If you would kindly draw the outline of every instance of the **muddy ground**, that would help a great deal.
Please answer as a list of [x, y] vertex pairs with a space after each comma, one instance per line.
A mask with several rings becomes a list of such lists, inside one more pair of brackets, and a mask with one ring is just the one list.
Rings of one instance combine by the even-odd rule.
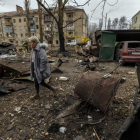
[[[61, 57], [62, 60], [65, 61], [60, 68], [63, 72], [63, 74], [57, 73], [53, 73], [50, 82], [51, 85], [55, 86], [60, 88], [55, 98], [52, 92], [46, 88], [40, 86], [40, 99], [31, 101], [29, 97], [35, 94], [34, 83], [29, 81], [20, 81], [26, 85], [26, 89], [11, 93], [4, 96], [0, 96], [0, 140], [74, 140], [75, 136], [80, 136], [87, 140], [98, 140], [95, 134], [94, 129], [95, 129], [100, 139], [101, 140], [113, 140], [118, 130], [128, 115], [131, 107], [135, 90], [138, 85], [138, 82], [136, 73], [136, 69], [134, 64], [128, 64], [124, 66], [119, 66], [116, 71], [113, 72], [112, 76], [119, 78], [125, 77], [126, 81], [119, 85], [115, 98], [106, 113], [104, 120], [97, 124], [93, 125], [88, 124], [76, 123], [76, 120], [81, 117], [87, 117], [89, 113], [85, 111], [77, 112], [71, 116], [62, 124], [55, 122], [55, 117], [63, 110], [70, 105], [67, 101], [66, 95], [69, 94], [73, 95], [75, 98], [79, 98], [74, 94], [74, 89], [84, 71], [85, 67], [80, 65], [77, 61], [83, 59], [83, 56], [76, 55], [72, 57]], [[16, 69], [20, 71], [24, 71], [29, 70], [29, 62], [27, 58], [25, 62], [23, 58], [23, 60], [1, 59], [0, 63]], [[118, 63], [116, 62], [97, 62], [95, 71], [99, 71], [101, 73], [106, 74], [114, 70]], [[104, 117], [104, 113], [96, 110], [96, 112], [93, 107], [92, 110], [95, 112], [94, 119], [99, 119]], [[69, 78], [69, 81], [59, 81], [59, 76], [65, 76]], [[59, 129], [62, 126], [66, 128], [65, 133], [60, 132]], [[14, 111], [16, 107], [21, 107], [19, 112]], [[58, 60], [58, 57], [49, 57], [49, 59]], [[100, 70], [101, 66], [105, 66], [105, 70]], [[135, 72], [134, 74], [128, 75], [127, 72]], [[5, 82], [11, 79], [0, 79]], [[49, 104], [50, 108], [48, 106]]]

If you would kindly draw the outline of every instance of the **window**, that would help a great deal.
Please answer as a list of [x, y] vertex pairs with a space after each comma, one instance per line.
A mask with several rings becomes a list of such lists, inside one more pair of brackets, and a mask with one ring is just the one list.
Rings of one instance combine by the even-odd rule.
[[21, 34], [21, 37], [23, 37], [23, 34]]
[[59, 25], [55, 24], [55, 28], [58, 28], [58, 26]]
[[13, 19], [13, 23], [16, 23], [16, 19]]
[[19, 22], [21, 22], [21, 19], [19, 19]]
[[68, 34], [73, 34], [73, 32], [69, 32]]
[[21, 29], [19, 30], [22, 30], [22, 26], [18, 27]]
[[134, 18], [134, 23], [138, 22], [137, 21], [137, 17]]
[[2, 34], [0, 34], [0, 37], [2, 37]]
[[140, 43], [128, 43], [128, 48], [129, 50], [133, 49], [137, 49], [135, 48], [140, 49]]
[[17, 37], [17, 34], [15, 34], [15, 37]]
[[44, 29], [44, 25], [42, 25], [42, 29]]
[[31, 36], [34, 36], [36, 34], [32, 33], [31, 32]]
[[58, 44], [58, 40], [56, 40], [56, 44]]
[[26, 18], [24, 18], [24, 22], [26, 22]]
[[28, 36], [28, 33], [25, 33], [25, 36]]
[[52, 43], [51, 39], [49, 42], [48, 40], [48, 44], [52, 44]]
[[0, 33], [1, 31], [1, 26], [0, 28]]
[[16, 41], [16, 44], [18, 44], [18, 41]]
[[35, 17], [35, 22], [38, 22], [38, 17]]
[[70, 23], [69, 25], [68, 23], [68, 27], [72, 27], [73, 25], [73, 23]]
[[39, 29], [39, 27], [40, 26], [36, 25], [36, 29]]

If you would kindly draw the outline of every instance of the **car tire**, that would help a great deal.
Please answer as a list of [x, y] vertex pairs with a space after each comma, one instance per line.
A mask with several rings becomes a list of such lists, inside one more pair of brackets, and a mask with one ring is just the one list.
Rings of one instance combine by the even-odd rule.
[[123, 63], [121, 58], [119, 58], [119, 65], [122, 66], [125, 64]]

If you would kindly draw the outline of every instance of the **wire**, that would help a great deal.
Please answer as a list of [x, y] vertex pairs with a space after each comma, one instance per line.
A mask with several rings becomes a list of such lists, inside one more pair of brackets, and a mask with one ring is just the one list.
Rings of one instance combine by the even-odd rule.
[[118, 2], [118, 0], [117, 1], [116, 3], [112, 5], [107, 2], [108, 5], [113, 6], [117, 4]]

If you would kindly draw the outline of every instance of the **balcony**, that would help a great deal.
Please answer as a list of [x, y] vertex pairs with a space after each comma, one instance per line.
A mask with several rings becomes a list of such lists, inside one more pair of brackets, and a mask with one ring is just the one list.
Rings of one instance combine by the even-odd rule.
[[47, 27], [43, 29], [45, 30], [43, 31], [48, 32], [46, 31], [50, 32], [51, 30], [51, 28], [49, 27]]
[[67, 38], [71, 39], [76, 37], [71, 36], [66, 36], [66, 38]]
[[30, 31], [35, 31], [35, 28], [30, 28]]
[[66, 21], [74, 21], [74, 18], [67, 18]]
[[44, 19], [44, 22], [52, 22], [52, 19]]
[[5, 25], [6, 26], [11, 26], [12, 24], [12, 22], [7, 22], [6, 20]]
[[74, 30], [74, 27], [66, 27], [66, 30]]
[[4, 28], [5, 32], [9, 33], [13, 33], [14, 31], [13, 27], [11, 25], [9, 29], [9, 26], [5, 26]]
[[29, 22], [30, 24], [34, 24], [34, 20], [30, 20]]

